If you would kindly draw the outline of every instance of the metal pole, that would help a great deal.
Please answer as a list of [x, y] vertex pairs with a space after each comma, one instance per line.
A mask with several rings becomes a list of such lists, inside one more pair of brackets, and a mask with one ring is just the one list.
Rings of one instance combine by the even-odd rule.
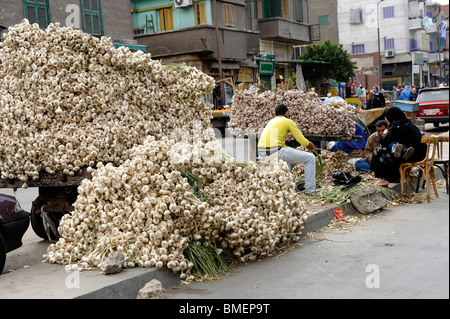
[[[217, 14], [217, 5], [216, 0], [214, 0], [213, 3], [214, 18], [215, 30], [216, 38], [217, 54], [219, 73], [219, 81], [223, 79], [223, 74], [221, 57], [221, 53], [219, 37], [219, 32]], [[218, 105], [220, 109], [224, 104], [225, 97], [224, 84], [222, 80], [221, 82], [219, 82], [221, 98], [221, 105]]]
[[380, 32], [379, 13], [379, 4], [385, 0], [381, 0], [377, 2], [377, 27], [378, 43], [379, 65], [379, 82], [380, 92], [382, 88], [382, 62], [380, 44]]

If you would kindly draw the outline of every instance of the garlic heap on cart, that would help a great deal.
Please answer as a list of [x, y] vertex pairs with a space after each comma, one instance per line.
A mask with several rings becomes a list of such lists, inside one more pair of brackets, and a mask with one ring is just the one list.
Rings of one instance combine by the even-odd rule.
[[[57, 243], [50, 245], [44, 258], [52, 263], [77, 263], [83, 269], [97, 266], [111, 250], [122, 252], [126, 257], [125, 265], [129, 267], [167, 267], [180, 274], [182, 278], [189, 274], [193, 266], [182, 253], [192, 240], [201, 244], [214, 244], [222, 248], [229, 248], [240, 261], [249, 261], [270, 254], [289, 239], [295, 241], [301, 233], [305, 215], [303, 205], [295, 191], [295, 184], [285, 162], [276, 160], [269, 166], [263, 167], [253, 162], [237, 162], [234, 157], [226, 156], [217, 141], [199, 142], [191, 144], [181, 143], [165, 138], [158, 140], [150, 136], [143, 144], [134, 148], [130, 159], [118, 167], [108, 164], [100, 166], [93, 174], [92, 180], [84, 180], [79, 189], [79, 193], [73, 214], [63, 216], [59, 228], [61, 237]], [[182, 174], [183, 170], [193, 172], [203, 185], [202, 196], [196, 194]]]
[[123, 47], [115, 48], [110, 38], [104, 37], [100, 39], [71, 28], [61, 27], [57, 24], [51, 24], [43, 31], [37, 24], [30, 25], [26, 19], [20, 24], [10, 27], [0, 47], [0, 152], [0, 170], [2, 178], [17, 178], [25, 182], [30, 178], [37, 179], [41, 170], [52, 174], [59, 170], [71, 175], [82, 167], [94, 167], [98, 161], [120, 165], [128, 158], [131, 148], [135, 145], [141, 144], [148, 135], [162, 137], [177, 128], [182, 128], [190, 123], [191, 119], [197, 119], [202, 126], [207, 125], [210, 120], [209, 106], [204, 102], [204, 95], [215, 87], [212, 78], [192, 67], [166, 66], [140, 51], [132, 52]]
[[[10, 28], [0, 51], [1, 67], [0, 84], [0, 169], [3, 178], [36, 178], [42, 169], [50, 173], [60, 170], [70, 174], [85, 166], [92, 172], [92, 179], [81, 182], [73, 213], [62, 216], [58, 230], [60, 239], [49, 247], [43, 258], [50, 263], [77, 264], [83, 269], [97, 267], [111, 251], [123, 252], [127, 267], [166, 267], [186, 277], [194, 266], [182, 254], [191, 241], [230, 249], [242, 262], [268, 255], [288, 240], [297, 239], [303, 228], [305, 211], [296, 191], [296, 186], [285, 162], [276, 160], [266, 165], [239, 161], [226, 153], [215, 139], [210, 121], [211, 113], [204, 96], [214, 88], [214, 80], [193, 68], [177, 66], [165, 66], [143, 53], [133, 53], [124, 48], [115, 49], [108, 38], [98, 39], [78, 31], [51, 24], [45, 31], [25, 21]], [[187, 171], [196, 177], [203, 187], [196, 191], [185, 176]]]
[[274, 111], [275, 106], [279, 104], [285, 104], [289, 109], [289, 117], [296, 123], [303, 134], [332, 135], [341, 135], [349, 137], [355, 134], [356, 109], [345, 101], [341, 102], [333, 102], [327, 105], [323, 105], [317, 94], [311, 91], [303, 92], [295, 89], [289, 90], [278, 89], [274, 91], [268, 91], [260, 92], [255, 86], [247, 89], [240, 88], [233, 96], [232, 110], [228, 127], [231, 133], [235, 135], [258, 135], [264, 128], [267, 123], [275, 116]]

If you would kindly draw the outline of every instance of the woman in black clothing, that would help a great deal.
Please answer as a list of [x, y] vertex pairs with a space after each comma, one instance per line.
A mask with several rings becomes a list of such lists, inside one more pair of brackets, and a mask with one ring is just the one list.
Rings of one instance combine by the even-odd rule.
[[385, 98], [383, 94], [383, 93], [380, 92], [380, 90], [379, 86], [375, 85], [373, 88], [372, 92], [367, 103], [367, 109], [382, 108], [384, 108], [386, 103], [385, 102]]
[[380, 186], [386, 186], [391, 182], [397, 182], [400, 178], [399, 167], [402, 162], [415, 162], [423, 160], [426, 154], [426, 144], [421, 143], [422, 135], [421, 131], [409, 120], [401, 109], [397, 107], [391, 107], [385, 111], [385, 117], [389, 124], [389, 128], [384, 135], [380, 137], [380, 146], [374, 150], [373, 159], [371, 165], [371, 170], [375, 173], [375, 177], [379, 178], [376, 184]]

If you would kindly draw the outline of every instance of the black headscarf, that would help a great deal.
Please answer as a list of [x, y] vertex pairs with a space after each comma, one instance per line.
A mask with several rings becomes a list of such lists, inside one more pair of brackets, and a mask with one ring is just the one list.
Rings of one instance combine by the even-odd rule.
[[407, 118], [405, 114], [400, 108], [396, 107], [391, 107], [385, 111], [385, 116], [386, 118], [389, 122], [391, 124], [397, 121], [402, 121], [407, 120]]

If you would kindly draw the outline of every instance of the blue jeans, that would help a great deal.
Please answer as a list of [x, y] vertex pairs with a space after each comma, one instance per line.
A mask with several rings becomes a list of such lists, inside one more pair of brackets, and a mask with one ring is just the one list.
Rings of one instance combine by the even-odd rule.
[[361, 159], [355, 162], [355, 166], [358, 171], [366, 172], [370, 171], [370, 168], [371, 164], [365, 159]]
[[304, 163], [305, 165], [305, 194], [313, 194], [316, 189], [316, 182], [315, 178], [316, 168], [316, 159], [314, 154], [307, 152], [296, 150], [292, 148], [288, 147], [283, 147], [277, 152], [280, 158], [288, 163], [291, 171], [295, 164]]

